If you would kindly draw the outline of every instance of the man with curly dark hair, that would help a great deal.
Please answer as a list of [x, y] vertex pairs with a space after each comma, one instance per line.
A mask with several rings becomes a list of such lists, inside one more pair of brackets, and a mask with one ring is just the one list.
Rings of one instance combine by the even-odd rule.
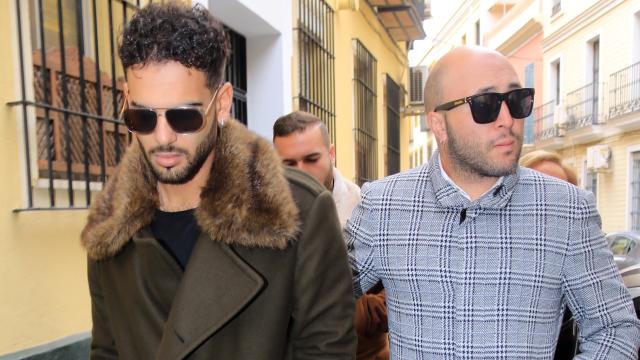
[[88, 271], [93, 320], [91, 359], [159, 359], [351, 359], [355, 356], [354, 303], [346, 251], [332, 195], [304, 172], [283, 168], [269, 143], [230, 118], [233, 87], [222, 79], [230, 47], [223, 27], [206, 9], [173, 2], [149, 5], [137, 13], [125, 27], [119, 51], [127, 79], [122, 116], [134, 139], [118, 168], [92, 206], [81, 240], [88, 253]]

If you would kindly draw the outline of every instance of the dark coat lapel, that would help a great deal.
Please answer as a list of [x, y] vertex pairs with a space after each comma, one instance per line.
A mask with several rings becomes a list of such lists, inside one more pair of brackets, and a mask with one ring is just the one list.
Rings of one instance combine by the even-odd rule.
[[223, 243], [209, 241], [208, 236], [203, 234], [197, 243], [174, 299], [157, 355], [157, 359], [182, 359], [239, 313], [248, 303], [258, 295], [265, 284], [261, 275], [254, 270], [227, 245]]

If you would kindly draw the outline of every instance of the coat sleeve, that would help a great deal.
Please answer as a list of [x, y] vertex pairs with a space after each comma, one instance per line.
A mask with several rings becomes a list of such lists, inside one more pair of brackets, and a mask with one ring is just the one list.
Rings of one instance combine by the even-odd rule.
[[99, 265], [95, 260], [88, 259], [88, 280], [91, 299], [92, 317], [92, 336], [90, 352], [90, 359], [94, 360], [109, 359], [118, 359], [118, 353], [115, 345], [115, 341], [112, 334], [108, 315], [106, 310], [99, 272]]
[[580, 353], [575, 359], [637, 359], [640, 340], [640, 322], [636, 316], [630, 296], [616, 267], [601, 230], [601, 220], [595, 206], [593, 194], [580, 191], [577, 200], [578, 208], [570, 230], [567, 255], [564, 266], [563, 286], [568, 304], [578, 324], [579, 331]]
[[295, 359], [354, 359], [356, 350], [356, 338], [353, 325], [355, 306], [351, 283], [351, 274], [348, 264], [345, 244], [343, 240], [334, 202], [329, 192], [324, 191], [315, 200], [305, 220], [299, 240], [295, 285], [294, 331], [295, 337], [293, 341]]
[[362, 200], [354, 210], [351, 217], [348, 221], [344, 232], [346, 238], [349, 256], [349, 261], [353, 275], [353, 285], [355, 297], [358, 298], [368, 291], [372, 287], [381, 280], [376, 271], [374, 261], [374, 235], [376, 231], [376, 222], [374, 221], [369, 191], [367, 191], [367, 183], [362, 189]]

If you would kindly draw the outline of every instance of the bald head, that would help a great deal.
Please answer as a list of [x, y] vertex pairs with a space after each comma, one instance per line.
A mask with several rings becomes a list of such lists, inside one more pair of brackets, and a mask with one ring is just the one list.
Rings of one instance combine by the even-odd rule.
[[472, 71], [476, 71], [473, 65], [479, 60], [484, 60], [491, 59], [499, 63], [507, 63], [512, 68], [508, 61], [503, 55], [496, 51], [482, 47], [468, 46], [460, 46], [452, 50], [439, 59], [430, 71], [425, 85], [424, 94], [425, 112], [428, 113], [434, 111], [435, 107], [445, 102], [452, 100], [446, 98], [451, 86], [455, 87], [457, 82], [454, 78], [461, 77], [465, 77], [465, 72]]

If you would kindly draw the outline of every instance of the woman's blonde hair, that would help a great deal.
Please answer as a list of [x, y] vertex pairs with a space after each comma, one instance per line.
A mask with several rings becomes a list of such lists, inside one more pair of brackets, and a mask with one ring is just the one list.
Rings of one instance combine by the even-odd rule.
[[577, 176], [574, 170], [569, 166], [563, 163], [559, 155], [555, 153], [543, 150], [536, 150], [526, 154], [521, 157], [520, 161], [520, 165], [524, 167], [530, 168], [534, 167], [543, 161], [547, 161], [555, 163], [559, 165], [563, 169], [567, 176], [568, 182], [574, 185], [577, 185]]

